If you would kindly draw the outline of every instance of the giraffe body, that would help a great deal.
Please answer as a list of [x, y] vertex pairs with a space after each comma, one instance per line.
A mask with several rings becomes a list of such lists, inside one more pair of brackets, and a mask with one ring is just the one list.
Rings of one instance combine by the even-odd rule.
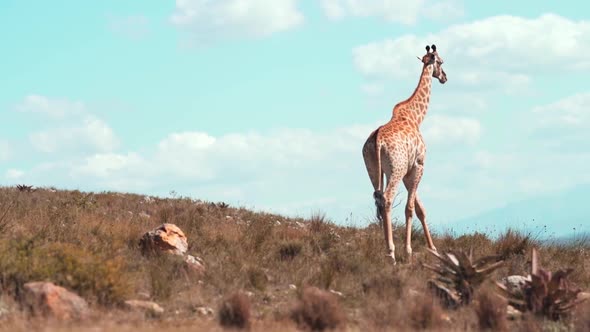
[[417, 189], [424, 171], [424, 165], [426, 154], [426, 147], [420, 131], [420, 126], [427, 112], [429, 103], [432, 83], [432, 77], [436, 77], [443, 85], [446, 81], [446, 74], [441, 67], [443, 62], [436, 51], [436, 46], [432, 45], [433, 53], [427, 45], [427, 53], [422, 59], [423, 67], [419, 83], [413, 94], [407, 100], [397, 104], [394, 108], [391, 120], [378, 128], [370, 134], [363, 147], [362, 151], [367, 171], [374, 189], [374, 197], [377, 208], [377, 217], [383, 224], [383, 229], [389, 257], [395, 262], [395, 247], [393, 241], [391, 218], [391, 208], [399, 183], [403, 182], [408, 192], [405, 210], [406, 224], [406, 252], [410, 259], [412, 254], [411, 240], [412, 222], [414, 210], [422, 224], [427, 243], [430, 248], [436, 250], [433, 243], [426, 221], [426, 212], [423, 205], [418, 197]]

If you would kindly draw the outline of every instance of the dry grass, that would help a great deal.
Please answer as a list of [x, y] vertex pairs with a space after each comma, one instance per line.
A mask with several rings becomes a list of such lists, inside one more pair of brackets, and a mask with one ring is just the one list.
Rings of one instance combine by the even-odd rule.
[[488, 330], [497, 331], [506, 331], [508, 326], [507, 322], [506, 311], [507, 303], [496, 295], [487, 290], [482, 292], [477, 298], [477, 302], [475, 309], [478, 320], [479, 326], [482, 331]]
[[[414, 231], [413, 242], [417, 264], [404, 264], [403, 249], [396, 267], [387, 264], [382, 229], [376, 222], [361, 228], [337, 226], [320, 213], [305, 219], [295, 219], [181, 197], [166, 199], [114, 193], [83, 193], [78, 191], [24, 190], [0, 187], [0, 330], [19, 331], [37, 330], [58, 331], [98, 330], [195, 331], [220, 331], [224, 329], [218, 319], [226, 308], [236, 317], [246, 317], [250, 329], [256, 331], [293, 331], [302, 326], [319, 329], [333, 327], [345, 330], [368, 330], [409, 331], [421, 329], [479, 331], [486, 316], [490, 327], [501, 320], [494, 312], [485, 311], [474, 303], [460, 310], [445, 311], [429, 295], [425, 282], [433, 275], [420, 266], [419, 262], [434, 262], [426, 253], [420, 229]], [[479, 233], [457, 237], [446, 235], [435, 236], [434, 240], [439, 251], [474, 248], [474, 256], [500, 254], [506, 257], [506, 265], [491, 276], [492, 280], [529, 270], [528, 256], [532, 245], [539, 245], [543, 265], [552, 270], [574, 266], [570, 280], [581, 289], [590, 290], [590, 246], [583, 242], [566, 245], [547, 245], [514, 231], [508, 231], [499, 239], [494, 241]], [[28, 317], [19, 309], [17, 299], [24, 283], [37, 280], [49, 280], [73, 290], [89, 301], [94, 315], [88, 321], [73, 323], [48, 322]], [[179, 257], [167, 256], [143, 257], [137, 244], [143, 233], [165, 222], [176, 224], [188, 236], [189, 254], [203, 258], [206, 269], [203, 274], [190, 273]], [[145, 299], [157, 302], [165, 309], [165, 314], [156, 317], [125, 311], [119, 304], [128, 299]], [[394, 231], [395, 247], [403, 248], [403, 227], [396, 225]], [[578, 314], [571, 321], [554, 324], [573, 324], [580, 329], [589, 323]], [[245, 294], [249, 305], [228, 300], [226, 294]], [[525, 328], [521, 321], [507, 321], [507, 330]], [[528, 326], [548, 324], [537, 317], [531, 317]], [[198, 309], [213, 308], [213, 314], [200, 314]]]
[[443, 312], [436, 298], [428, 295], [420, 295], [418, 298], [414, 299], [409, 311], [410, 327], [417, 330], [425, 330], [442, 327], [443, 322]]

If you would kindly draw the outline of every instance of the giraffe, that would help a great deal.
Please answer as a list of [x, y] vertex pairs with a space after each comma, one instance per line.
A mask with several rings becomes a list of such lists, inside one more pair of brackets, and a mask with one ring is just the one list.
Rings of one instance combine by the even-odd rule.
[[[406, 239], [405, 243], [408, 260], [412, 260], [411, 234], [412, 230], [412, 221], [414, 210], [422, 225], [429, 249], [436, 250], [431, 237], [426, 220], [426, 211], [417, 194], [417, 188], [423, 174], [426, 149], [420, 130], [420, 126], [427, 112], [429, 103], [433, 77], [437, 78], [442, 85], [447, 81], [447, 76], [442, 67], [443, 61], [437, 52], [436, 45], [426, 46], [426, 54], [420, 59], [423, 65], [418, 85], [410, 97], [394, 106], [391, 120], [385, 124], [379, 127], [370, 134], [363, 146], [362, 153], [367, 171], [374, 189], [373, 195], [377, 209], [377, 219], [382, 222], [388, 252], [386, 255], [396, 264], [391, 221], [391, 207], [400, 181], [403, 181], [408, 193], [405, 209], [406, 227]], [[383, 186], [385, 174], [387, 184]]]

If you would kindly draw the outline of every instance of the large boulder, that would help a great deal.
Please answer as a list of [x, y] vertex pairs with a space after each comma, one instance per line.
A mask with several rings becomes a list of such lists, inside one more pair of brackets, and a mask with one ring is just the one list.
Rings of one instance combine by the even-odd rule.
[[24, 285], [24, 290], [22, 298], [22, 305], [34, 315], [43, 316], [51, 316], [61, 320], [78, 319], [82, 319], [87, 317], [89, 313], [89, 308], [87, 302], [82, 298], [76, 294], [65, 289], [50, 282], [29, 282]]
[[141, 249], [144, 254], [151, 254], [160, 252], [164, 252], [184, 256], [188, 248], [188, 244], [186, 236], [180, 228], [173, 224], [165, 223], [144, 234], [139, 242]]

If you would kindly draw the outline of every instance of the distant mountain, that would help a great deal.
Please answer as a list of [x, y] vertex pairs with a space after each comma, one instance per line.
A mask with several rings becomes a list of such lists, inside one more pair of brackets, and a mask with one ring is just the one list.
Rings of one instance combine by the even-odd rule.
[[532, 234], [538, 238], [545, 239], [565, 240], [590, 234], [590, 185], [584, 185], [562, 192], [540, 196], [509, 204], [503, 207], [494, 209], [475, 216], [460, 220], [445, 227], [447, 229], [458, 235], [477, 231], [485, 233], [492, 237], [502, 233], [509, 227]]

